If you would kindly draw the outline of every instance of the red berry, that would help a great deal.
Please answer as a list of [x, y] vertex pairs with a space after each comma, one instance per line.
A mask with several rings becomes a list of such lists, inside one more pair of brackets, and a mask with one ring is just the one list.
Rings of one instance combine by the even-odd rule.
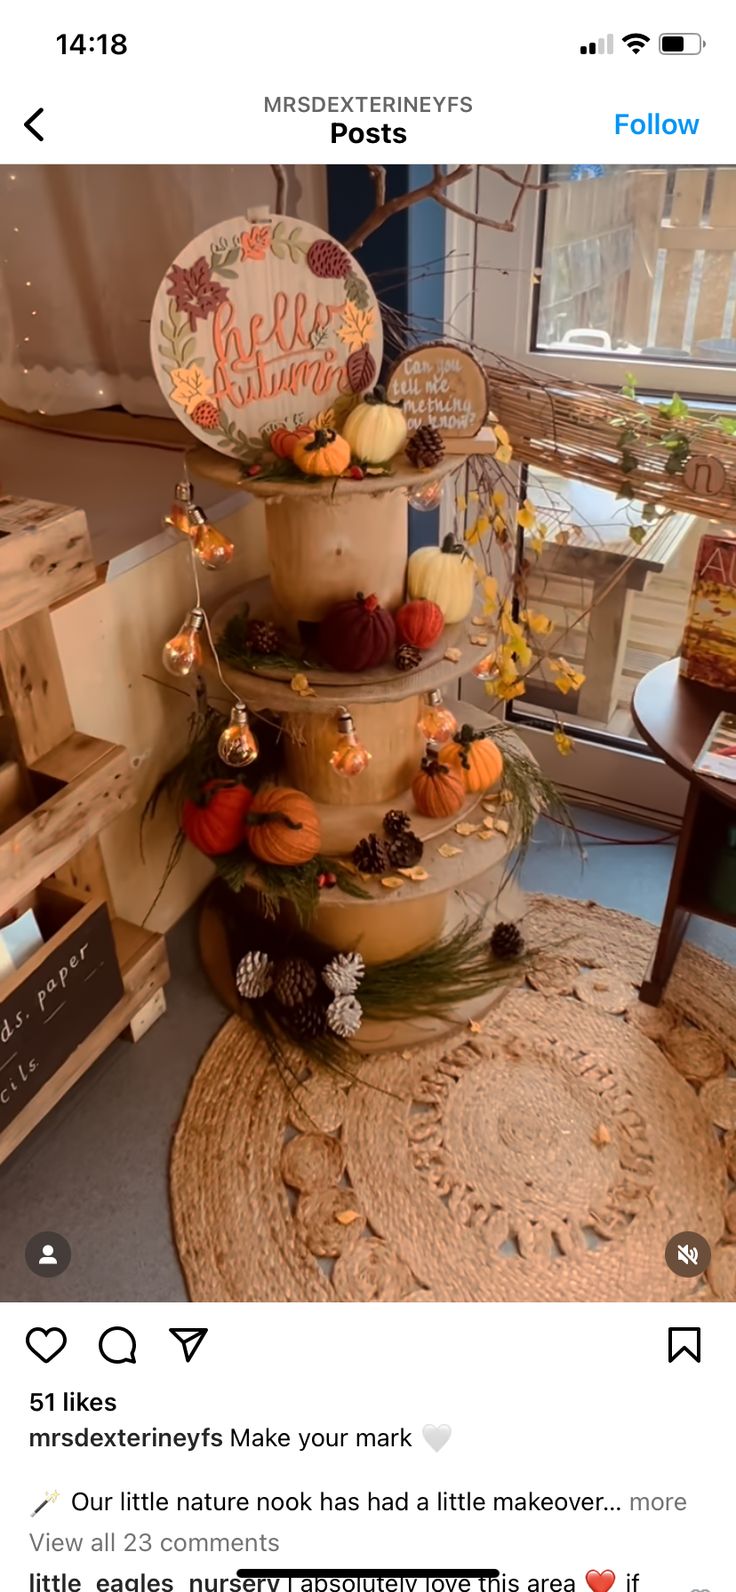
[[329, 872], [324, 876], [325, 882], [325, 887], [330, 889], [336, 886], [337, 882], [337, 876], [333, 873]]
[[258, 464], [254, 464], [248, 467], [247, 474], [251, 477], [257, 476], [262, 472], [262, 466]]
[[349, 475], [354, 479], [359, 480], [364, 478], [364, 472], [360, 466], [355, 465], [350, 468]]

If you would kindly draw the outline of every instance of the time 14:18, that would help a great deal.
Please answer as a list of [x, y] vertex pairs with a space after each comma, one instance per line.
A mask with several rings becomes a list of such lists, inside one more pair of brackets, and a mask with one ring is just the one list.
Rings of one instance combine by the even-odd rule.
[[62, 55], [73, 52], [82, 54], [99, 48], [101, 53], [122, 54], [127, 52], [127, 40], [125, 35], [121, 33], [116, 33], [112, 35], [102, 34], [86, 38], [80, 33], [72, 37], [64, 33], [57, 36], [56, 42], [60, 43]]

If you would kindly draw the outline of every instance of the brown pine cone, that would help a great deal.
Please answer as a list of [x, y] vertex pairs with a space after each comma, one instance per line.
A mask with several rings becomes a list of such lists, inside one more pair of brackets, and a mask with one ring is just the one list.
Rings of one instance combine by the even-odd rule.
[[416, 469], [428, 469], [440, 462], [445, 452], [444, 440], [438, 430], [430, 425], [422, 425], [410, 436], [405, 449], [407, 459]]
[[277, 628], [270, 620], [253, 620], [247, 625], [246, 636], [247, 646], [252, 653], [262, 656], [269, 656], [277, 653], [281, 650], [282, 642], [280, 634]]
[[282, 1005], [290, 1009], [294, 1008], [314, 995], [317, 985], [317, 977], [314, 967], [303, 957], [288, 957], [277, 963], [272, 990], [275, 999]]
[[525, 947], [525, 942], [521, 932], [515, 923], [501, 921], [495, 925], [490, 938], [490, 949], [495, 958], [503, 960], [515, 958], [521, 955]]
[[385, 873], [389, 867], [388, 853], [383, 841], [372, 832], [369, 836], [359, 841], [355, 847], [352, 856], [353, 863], [361, 873], [374, 874]]
[[299, 1038], [307, 1039], [319, 1037], [324, 1031], [326, 1026], [325, 1007], [321, 1001], [309, 998], [289, 1010], [287, 1021], [289, 1029]]
[[397, 669], [402, 672], [406, 672], [418, 667], [422, 660], [422, 655], [419, 649], [407, 643], [403, 643], [397, 650], [394, 661]]
[[388, 856], [391, 867], [398, 868], [411, 867], [420, 860], [423, 854], [424, 846], [422, 841], [413, 831], [409, 831], [391, 839], [388, 844]]
[[307, 265], [316, 276], [323, 279], [338, 279], [347, 277], [351, 270], [352, 262], [350, 256], [333, 240], [324, 238], [313, 241], [307, 253]]
[[383, 828], [386, 834], [392, 837], [402, 834], [411, 827], [411, 819], [408, 813], [398, 809], [390, 809], [383, 817]]

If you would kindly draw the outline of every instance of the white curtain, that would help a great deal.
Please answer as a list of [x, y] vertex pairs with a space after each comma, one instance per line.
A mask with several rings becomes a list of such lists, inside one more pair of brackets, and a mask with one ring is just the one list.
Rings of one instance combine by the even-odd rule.
[[[5, 166], [0, 171], [0, 400], [15, 408], [54, 415], [117, 405], [136, 415], [170, 413], [150, 370], [149, 315], [158, 283], [179, 250], [197, 233], [253, 206], [275, 203], [275, 179], [268, 166], [73, 166], [61, 167]], [[324, 225], [325, 197], [323, 167], [289, 167], [286, 211]]]

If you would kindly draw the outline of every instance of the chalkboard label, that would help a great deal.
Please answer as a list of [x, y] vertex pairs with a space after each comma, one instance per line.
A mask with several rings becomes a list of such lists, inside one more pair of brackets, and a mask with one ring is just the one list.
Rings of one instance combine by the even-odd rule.
[[125, 994], [116, 955], [109, 915], [103, 904], [78, 924], [71, 920], [66, 938], [4, 1000], [0, 1000], [0, 1131], [9, 1124]]
[[409, 431], [416, 431], [420, 425], [430, 425], [444, 435], [467, 439], [476, 435], [486, 421], [488, 402], [485, 373], [473, 357], [463, 350], [442, 344], [431, 344], [412, 349], [393, 368], [388, 383], [388, 396], [392, 402], [401, 402]]

